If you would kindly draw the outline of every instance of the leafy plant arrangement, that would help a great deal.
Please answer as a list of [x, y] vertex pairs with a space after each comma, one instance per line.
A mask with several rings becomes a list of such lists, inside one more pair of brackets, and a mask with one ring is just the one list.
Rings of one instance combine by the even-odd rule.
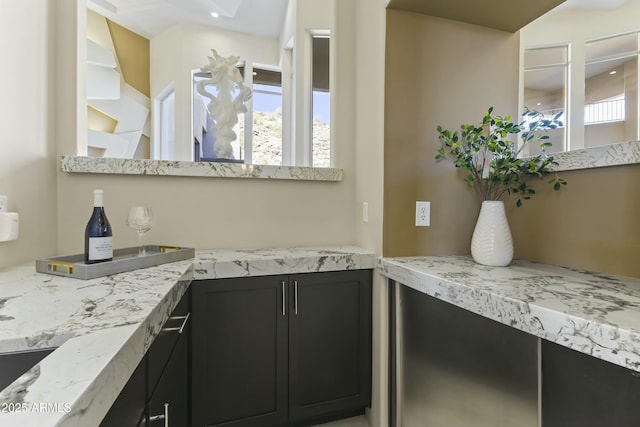
[[[469, 171], [466, 181], [474, 185], [482, 199], [494, 201], [501, 199], [505, 193], [519, 195], [516, 204], [519, 208], [524, 200], [529, 199], [535, 192], [526, 179], [533, 176], [541, 177], [550, 171], [550, 166], [558, 164], [553, 157], [546, 154], [545, 149], [553, 144], [548, 142], [547, 131], [562, 126], [560, 119], [562, 112], [547, 120], [540, 112], [528, 109], [522, 114], [523, 119], [519, 124], [513, 123], [510, 116], [500, 117], [493, 114], [493, 107], [489, 107], [479, 126], [464, 124], [460, 126], [460, 131], [444, 130], [438, 125], [439, 139], [443, 145], [434, 157], [438, 160], [452, 154], [455, 160], [455, 167]], [[534, 157], [518, 158], [523, 149], [533, 143], [539, 143], [542, 153]], [[555, 191], [568, 183], [557, 175], [547, 182], [552, 185]], [[522, 143], [519, 148], [508, 138], [512, 135], [520, 136]]]

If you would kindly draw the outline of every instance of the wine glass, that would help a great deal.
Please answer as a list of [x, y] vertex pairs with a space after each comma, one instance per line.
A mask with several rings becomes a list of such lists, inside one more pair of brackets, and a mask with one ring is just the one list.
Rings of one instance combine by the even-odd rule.
[[142, 238], [145, 233], [149, 231], [153, 223], [153, 216], [152, 209], [148, 207], [135, 206], [130, 208], [128, 216], [126, 220], [126, 225], [136, 231], [138, 235], [139, 245], [139, 250], [138, 255], [142, 256], [146, 255], [146, 251], [144, 245], [142, 245]]

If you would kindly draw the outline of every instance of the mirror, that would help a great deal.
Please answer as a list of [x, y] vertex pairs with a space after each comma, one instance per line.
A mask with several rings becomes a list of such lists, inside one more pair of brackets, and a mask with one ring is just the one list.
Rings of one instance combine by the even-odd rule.
[[[525, 107], [540, 111], [549, 116], [562, 112], [565, 126], [549, 133], [553, 146], [546, 150], [558, 159], [569, 163], [563, 169], [568, 169], [638, 162], [637, 148], [639, 139], [638, 80], [638, 63], [640, 28], [640, 0], [568, 0], [523, 28], [520, 33], [521, 53], [521, 86], [520, 107], [523, 112]], [[527, 153], [533, 156], [540, 150]], [[576, 152], [578, 156], [567, 156]]]
[[[90, 157], [108, 157], [191, 161], [203, 158], [204, 135], [209, 132], [193, 82], [201, 67], [208, 64], [212, 48], [225, 57], [238, 56], [246, 84], [253, 88], [254, 98], [246, 104], [249, 112], [238, 120], [245, 127], [235, 132], [243, 139], [238, 141], [238, 152], [243, 162], [252, 163], [257, 144], [252, 135], [264, 133], [263, 122], [275, 123], [269, 131], [277, 134], [265, 151], [280, 151], [276, 157], [257, 156], [260, 164], [329, 167], [330, 104], [329, 76], [335, 67], [334, 60], [326, 63], [326, 84], [318, 86], [310, 70], [316, 70], [316, 39], [330, 40], [333, 27], [334, 0], [87, 0], [87, 40], [88, 152]], [[265, 87], [260, 74], [277, 72], [283, 76], [279, 89], [280, 107], [265, 112], [264, 93], [273, 98], [273, 87]], [[323, 125], [323, 150], [317, 149], [319, 124]], [[327, 42], [324, 52], [328, 61], [331, 53]], [[149, 59], [146, 64], [143, 60], [145, 48]]]

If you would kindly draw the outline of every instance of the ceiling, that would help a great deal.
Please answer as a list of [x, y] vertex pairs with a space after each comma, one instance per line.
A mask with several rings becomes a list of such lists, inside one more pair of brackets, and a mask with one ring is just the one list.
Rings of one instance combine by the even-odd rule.
[[468, 0], [389, 0], [387, 8], [412, 12], [454, 20], [510, 32], [515, 32], [532, 21], [560, 4], [564, 0], [494, 0], [490, 1]]
[[557, 10], [574, 8], [593, 9], [615, 9], [628, 2], [628, 0], [567, 0], [563, 3], [557, 7]]
[[[148, 39], [152, 38], [177, 23], [186, 22], [208, 26], [264, 37], [275, 38], [279, 37], [283, 24], [289, 0], [87, 0], [88, 7], [115, 22]], [[213, 18], [210, 12], [218, 12], [219, 18]]]

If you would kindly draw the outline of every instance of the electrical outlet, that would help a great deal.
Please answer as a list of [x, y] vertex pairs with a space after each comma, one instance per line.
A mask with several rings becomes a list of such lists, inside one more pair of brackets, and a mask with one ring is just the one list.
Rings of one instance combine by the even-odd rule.
[[8, 210], [8, 197], [4, 195], [0, 195], [0, 212], [7, 212]]
[[368, 208], [369, 210], [368, 202], [363, 202], [362, 207], [362, 219], [364, 223], [368, 223], [369, 221]]
[[416, 201], [416, 226], [430, 226], [430, 202], [426, 201]]

